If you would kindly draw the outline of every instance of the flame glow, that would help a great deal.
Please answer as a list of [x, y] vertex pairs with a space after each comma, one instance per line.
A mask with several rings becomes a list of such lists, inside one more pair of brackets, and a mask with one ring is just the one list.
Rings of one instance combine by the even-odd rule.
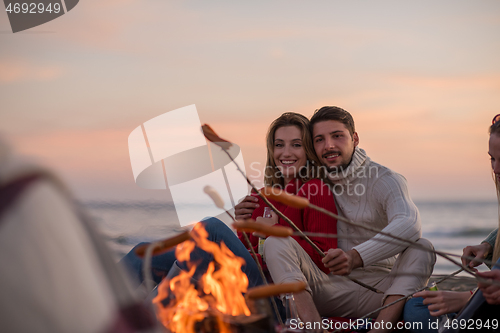
[[[242, 293], [247, 292], [248, 278], [241, 270], [241, 266], [245, 263], [244, 259], [235, 256], [223, 242], [219, 245], [207, 239], [208, 233], [199, 222], [192, 230], [191, 235], [194, 241], [187, 241], [177, 246], [176, 256], [179, 261], [188, 261], [191, 253], [196, 246], [213, 255], [214, 261], [209, 264], [207, 271], [201, 278], [199, 288], [190, 282], [196, 270], [196, 265], [192, 264], [189, 268], [189, 272], [183, 271], [177, 276], [169, 280], [162, 281], [158, 287], [158, 294], [153, 301], [157, 308], [157, 315], [160, 322], [172, 332], [181, 333], [195, 333], [196, 323], [202, 321], [209, 315], [214, 316], [217, 322], [219, 333], [230, 333], [230, 329], [223, 319], [224, 315], [238, 316], [243, 315], [247, 316], [251, 315]], [[171, 299], [164, 307], [162, 301], [166, 299]]]

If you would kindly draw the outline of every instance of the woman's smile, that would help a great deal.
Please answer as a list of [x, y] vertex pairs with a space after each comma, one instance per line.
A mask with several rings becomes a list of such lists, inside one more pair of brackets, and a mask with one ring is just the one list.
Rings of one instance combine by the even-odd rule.
[[275, 133], [274, 144], [274, 150], [273, 155], [276, 166], [279, 170], [287, 183], [297, 175], [301, 168], [305, 166], [307, 160], [305, 150], [302, 141], [302, 134], [299, 128], [295, 126], [284, 126], [277, 129]]

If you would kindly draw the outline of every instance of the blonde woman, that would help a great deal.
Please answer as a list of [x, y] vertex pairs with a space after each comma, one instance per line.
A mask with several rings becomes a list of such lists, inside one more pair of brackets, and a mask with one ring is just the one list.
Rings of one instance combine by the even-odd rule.
[[[267, 158], [264, 182], [266, 186], [284, 189], [289, 193], [308, 198], [310, 202], [337, 214], [333, 193], [326, 183], [317, 178], [321, 175], [322, 168], [318, 167], [319, 162], [314, 151], [309, 126], [309, 120], [301, 114], [290, 112], [283, 114], [271, 123], [267, 135]], [[294, 209], [273, 201], [273, 205], [296, 224], [298, 228], [304, 231], [332, 234], [337, 234], [337, 221], [309, 208], [303, 209]], [[252, 213], [237, 216], [241, 218], [252, 218], [260, 222], [272, 225], [277, 224], [288, 226], [287, 222], [275, 215], [271, 218], [263, 218], [264, 209], [268, 206], [255, 194], [246, 199], [252, 205], [256, 205]], [[321, 261], [322, 257], [303, 239], [299, 237], [293, 237], [311, 258], [318, 268], [327, 274], [329, 271]], [[325, 252], [332, 248], [337, 248], [337, 238], [319, 238], [311, 238], [317, 246]], [[255, 251], [258, 252], [258, 237], [248, 234]], [[242, 233], [238, 233], [240, 240], [246, 244]]]

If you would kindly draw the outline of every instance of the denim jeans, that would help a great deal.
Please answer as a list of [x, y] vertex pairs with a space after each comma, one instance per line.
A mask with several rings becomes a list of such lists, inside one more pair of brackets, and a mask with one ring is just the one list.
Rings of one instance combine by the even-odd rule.
[[[403, 313], [405, 323], [412, 323], [412, 327], [409, 331], [416, 333], [438, 333], [438, 324], [436, 323], [439, 319], [439, 317], [431, 316], [430, 312], [428, 309], [428, 305], [424, 305], [422, 296], [416, 298], [412, 298], [406, 302]], [[449, 318], [453, 318], [455, 315], [455, 313], [445, 314]]]
[[[202, 221], [208, 233], [209, 240], [219, 244], [223, 241], [228, 248], [237, 256], [241, 257], [245, 260], [246, 264], [242, 266], [242, 271], [247, 275], [249, 282], [249, 288], [263, 284], [257, 265], [248, 251], [238, 238], [228, 226], [216, 218], [212, 217]], [[175, 255], [175, 249], [152, 257], [152, 275], [156, 284], [159, 284], [166, 275], [176, 260]], [[140, 243], [121, 259], [120, 264], [124, 265], [135, 279], [140, 283], [144, 281], [143, 272], [143, 260], [136, 255], [134, 250], [138, 246], [147, 243]], [[194, 262], [198, 264], [194, 277], [200, 277], [206, 272], [208, 265], [213, 259], [212, 255], [196, 247], [194, 251], [191, 253], [190, 262]], [[179, 267], [183, 269], [187, 268], [187, 262], [179, 262]]]
[[[405, 305], [403, 314], [405, 322], [413, 323], [417, 324], [422, 323], [422, 329], [411, 329], [410, 332], [435, 333], [439, 331], [433, 328], [436, 327], [435, 323], [438, 318], [431, 316], [427, 306], [423, 304], [423, 298], [419, 297], [420, 298], [413, 298], [407, 301]], [[464, 319], [468, 320], [470, 318], [481, 319], [483, 315], [487, 319], [494, 319], [498, 312], [498, 305], [489, 305], [485, 303], [484, 298], [480, 289], [459, 313], [458, 317], [456, 317], [456, 313], [450, 313], [445, 315], [450, 319], [454, 318], [457, 320]], [[449, 329], [444, 332], [457, 332], [458, 330]], [[485, 308], [479, 309], [482, 303]], [[434, 324], [431, 329], [430, 323], [434, 323]], [[500, 259], [495, 263], [500, 264]], [[493, 269], [500, 269], [497, 267], [493, 267]], [[495, 313], [495, 315], [490, 315], [490, 313]]]

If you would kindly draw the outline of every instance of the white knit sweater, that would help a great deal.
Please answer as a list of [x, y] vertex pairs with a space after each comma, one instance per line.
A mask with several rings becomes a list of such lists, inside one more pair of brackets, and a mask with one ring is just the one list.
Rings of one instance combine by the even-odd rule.
[[[409, 195], [405, 178], [389, 169], [374, 162], [367, 156], [364, 150], [356, 147], [352, 160], [347, 169], [334, 174], [330, 174], [330, 179], [333, 183], [332, 190], [335, 196], [339, 214], [354, 222], [366, 225], [403, 238], [415, 241], [421, 237], [421, 225], [419, 213]], [[390, 268], [393, 264], [397, 254], [403, 251], [408, 245], [385, 236], [356, 227], [351, 226], [338, 220], [338, 247], [345, 251], [354, 248], [360, 255], [363, 261], [363, 266], [376, 265]]]

